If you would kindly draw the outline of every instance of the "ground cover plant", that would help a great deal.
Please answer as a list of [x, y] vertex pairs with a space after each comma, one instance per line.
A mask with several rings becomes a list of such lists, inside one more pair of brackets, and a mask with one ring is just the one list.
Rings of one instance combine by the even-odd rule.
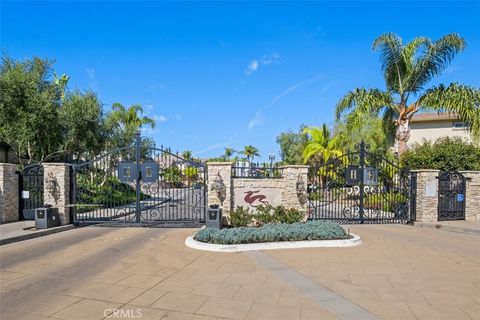
[[225, 229], [205, 228], [200, 230], [195, 236], [195, 240], [208, 243], [217, 244], [238, 244], [255, 243], [272, 242], [293, 241], [316, 240], [329, 240], [348, 239], [352, 237], [338, 224], [330, 221], [309, 221], [304, 223], [299, 222], [290, 224], [284, 223], [272, 223], [266, 224], [260, 227], [242, 227]]

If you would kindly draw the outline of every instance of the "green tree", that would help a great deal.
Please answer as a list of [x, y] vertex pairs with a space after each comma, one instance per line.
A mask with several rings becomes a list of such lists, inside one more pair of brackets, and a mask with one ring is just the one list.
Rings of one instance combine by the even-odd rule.
[[186, 178], [188, 186], [189, 185], [194, 182], [198, 180], [198, 168], [194, 167], [188, 167], [184, 169], [183, 170], [183, 174]]
[[425, 89], [428, 83], [446, 69], [456, 54], [463, 50], [466, 44], [464, 39], [456, 34], [448, 34], [438, 40], [434, 41], [424, 37], [419, 37], [404, 45], [400, 37], [392, 33], [380, 35], [373, 43], [373, 50], [380, 49], [381, 53], [382, 68], [387, 90], [359, 88], [349, 92], [339, 101], [336, 107], [337, 120], [341, 118], [343, 114], [350, 113], [349, 120], [360, 122], [363, 114], [382, 114], [385, 130], [390, 134], [394, 134], [398, 142], [398, 153], [405, 152], [410, 130], [410, 120], [415, 113], [422, 111], [446, 111], [456, 113], [465, 121], [469, 123], [474, 137], [478, 140], [480, 133], [480, 89], [454, 83], [447, 86], [442, 84]]
[[337, 138], [337, 147], [344, 152], [354, 151], [356, 145], [363, 141], [370, 146], [369, 151], [374, 154], [385, 157], [391, 153], [390, 151], [391, 141], [387, 136], [384, 129], [382, 119], [374, 115], [366, 114], [361, 116], [361, 121], [357, 122], [353, 121], [349, 121], [348, 117], [337, 122], [334, 131], [335, 135]]
[[233, 148], [227, 147], [224, 149], [224, 153], [222, 157], [225, 161], [229, 161], [233, 155], [236, 151]]
[[186, 161], [191, 161], [193, 159], [192, 154], [193, 153], [189, 150], [185, 150], [181, 155], [183, 159], [188, 160]]
[[64, 102], [60, 111], [60, 117], [62, 125], [64, 129], [64, 135], [63, 148], [67, 153], [79, 158], [92, 158], [103, 150], [105, 138], [104, 121], [102, 106], [95, 93], [88, 91], [84, 93], [77, 91], [66, 95]]
[[304, 129], [304, 133], [306, 134], [308, 139], [303, 152], [303, 159], [304, 163], [312, 163], [322, 164], [333, 158], [335, 156], [340, 156], [342, 153], [338, 147], [338, 137], [333, 137], [331, 133], [326, 124], [323, 124], [322, 127], [308, 127]]
[[286, 132], [282, 132], [278, 137], [277, 135], [276, 141], [280, 147], [280, 153], [282, 160], [285, 164], [303, 164], [303, 151], [308, 140], [307, 134], [305, 132], [305, 126], [302, 125], [297, 133], [290, 130]]
[[70, 78], [68, 75], [64, 74], [60, 77], [58, 77], [54, 72], [54, 84], [58, 87], [60, 91], [60, 95], [62, 103], [63, 103], [65, 98], [67, 86], [68, 82]]
[[108, 148], [115, 148], [124, 147], [132, 144], [138, 131], [145, 126], [155, 127], [155, 120], [143, 115], [143, 108], [139, 105], [133, 105], [127, 108], [119, 103], [114, 103], [112, 106], [112, 111], [107, 114], [106, 121], [106, 127], [108, 134]]
[[243, 151], [240, 153], [247, 157], [247, 160], [251, 161], [254, 158], [260, 156], [259, 152], [257, 148], [251, 145], [246, 145], [248, 146], [245, 146]]
[[40, 161], [61, 150], [62, 140], [62, 127], [59, 120], [60, 100], [61, 95], [59, 89], [52, 80], [53, 65], [52, 61], [35, 57], [24, 61], [15, 61], [8, 57], [2, 57], [0, 69], [0, 140], [9, 145], [19, 159], [23, 158], [29, 163]]

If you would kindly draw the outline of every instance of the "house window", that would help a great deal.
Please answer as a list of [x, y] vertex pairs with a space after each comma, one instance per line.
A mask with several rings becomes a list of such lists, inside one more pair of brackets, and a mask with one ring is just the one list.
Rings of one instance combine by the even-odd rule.
[[469, 128], [469, 125], [467, 123], [463, 122], [453, 122], [453, 130], [464, 130]]

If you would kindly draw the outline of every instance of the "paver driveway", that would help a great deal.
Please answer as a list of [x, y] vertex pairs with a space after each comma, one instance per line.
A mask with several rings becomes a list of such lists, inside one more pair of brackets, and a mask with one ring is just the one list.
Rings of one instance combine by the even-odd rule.
[[[337, 317], [315, 302], [299, 290], [296, 283], [280, 277], [247, 254], [208, 253], [186, 248], [182, 242], [193, 229], [109, 228], [89, 227], [0, 247], [1, 319], [121, 319], [129, 319], [168, 319], [336, 319]], [[360, 235], [364, 243], [359, 247], [264, 251], [270, 257], [362, 307], [381, 319], [480, 319], [480, 250], [477, 236], [397, 225], [378, 225], [374, 226], [351, 226], [352, 231]], [[111, 313], [119, 309], [125, 313]]]

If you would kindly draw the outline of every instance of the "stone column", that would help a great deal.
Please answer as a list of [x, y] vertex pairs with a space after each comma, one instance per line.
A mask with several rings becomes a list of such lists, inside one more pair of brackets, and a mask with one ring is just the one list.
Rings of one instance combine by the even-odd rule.
[[[282, 191], [282, 205], [286, 208], [294, 208], [306, 212], [307, 210], [307, 196], [306, 191], [308, 179], [308, 170], [309, 166], [299, 165], [289, 165], [280, 167], [282, 171], [284, 183], [284, 187]], [[297, 190], [297, 183], [302, 181], [305, 188], [304, 192], [298, 193]]]
[[465, 198], [466, 204], [465, 219], [467, 220], [480, 221], [480, 171], [460, 171], [461, 175], [462, 173], [466, 179], [466, 193]]
[[416, 212], [416, 221], [422, 222], [433, 221], [438, 221], [438, 178], [440, 171], [438, 170], [431, 170], [424, 169], [420, 170], [411, 170], [417, 173]]
[[[51, 208], [57, 208], [58, 210], [61, 225], [65, 225], [70, 223], [70, 165], [63, 163], [43, 163], [44, 171], [44, 204], [53, 206]], [[55, 189], [52, 191], [47, 190], [48, 180], [53, 178], [55, 182]]]
[[19, 220], [19, 181], [18, 176], [16, 173], [17, 165], [8, 163], [0, 163], [0, 223], [3, 223], [17, 221]]
[[[232, 209], [232, 168], [233, 162], [207, 162], [208, 174], [208, 194], [207, 205], [219, 205], [223, 210], [223, 214], [228, 215]], [[213, 183], [219, 174], [222, 179], [226, 189], [225, 198], [222, 202], [219, 198], [216, 191], [212, 189]]]

